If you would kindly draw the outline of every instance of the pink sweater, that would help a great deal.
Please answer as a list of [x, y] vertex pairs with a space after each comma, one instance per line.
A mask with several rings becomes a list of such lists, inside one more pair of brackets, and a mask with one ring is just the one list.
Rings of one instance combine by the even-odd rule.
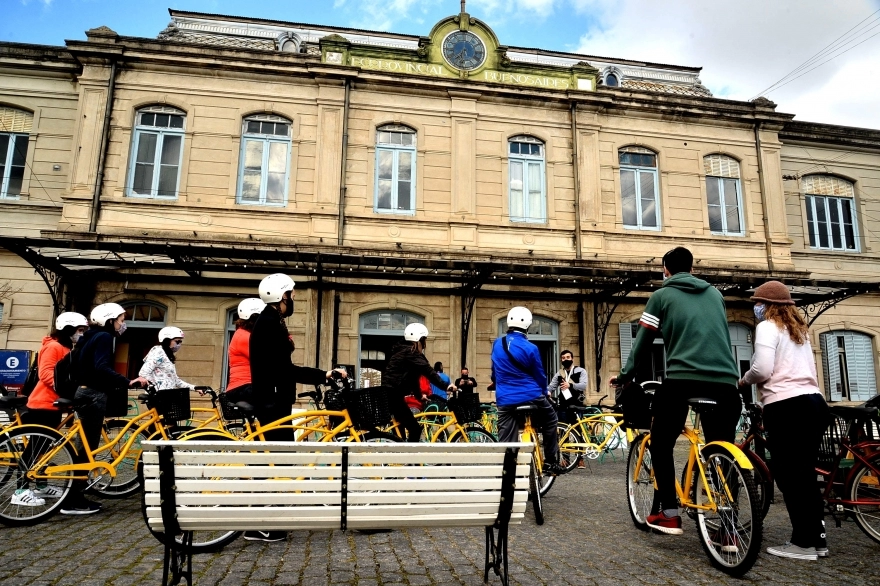
[[751, 369], [743, 376], [743, 381], [748, 384], [757, 384], [761, 401], [764, 405], [805, 394], [820, 393], [815, 362], [809, 339], [803, 344], [795, 344], [788, 335], [787, 329], [782, 329], [770, 321], [763, 321], [756, 327], [755, 349]]

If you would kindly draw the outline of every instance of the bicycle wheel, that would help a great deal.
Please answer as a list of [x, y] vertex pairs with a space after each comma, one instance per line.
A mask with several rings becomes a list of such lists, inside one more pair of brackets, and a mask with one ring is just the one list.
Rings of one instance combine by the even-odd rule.
[[[863, 465], [853, 474], [850, 486], [850, 499], [854, 501], [867, 501], [866, 503], [853, 505], [854, 516], [857, 523], [864, 533], [874, 540], [880, 543], [880, 476], [869, 467]], [[875, 456], [870, 462], [876, 468], [880, 468], [880, 456]]]
[[654, 484], [652, 461], [649, 447], [650, 439], [648, 433], [642, 433], [631, 443], [627, 466], [626, 478], [627, 496], [632, 521], [637, 528], [648, 532], [647, 517], [654, 512], [656, 498]]
[[[64, 443], [56, 450], [56, 444], [63, 442], [65, 438], [56, 431], [47, 428], [26, 425], [12, 428], [0, 435], [0, 460], [4, 469], [0, 486], [0, 522], [9, 526], [22, 526], [35, 524], [48, 518], [60, 510], [62, 504], [69, 494], [73, 482], [71, 478], [53, 478], [37, 480], [28, 480], [26, 473], [36, 466], [41, 469], [58, 466], [68, 466], [75, 463], [74, 451], [68, 443]], [[24, 493], [16, 493], [20, 491], [32, 490], [36, 500], [24, 500]], [[55, 450], [49, 457], [48, 452]]]
[[391, 433], [375, 430], [374, 430], [360, 434], [361, 440], [364, 442], [380, 443], [385, 442], [392, 442], [396, 443], [403, 442], [403, 439]]
[[[116, 467], [116, 475], [107, 486], [96, 485], [91, 488], [91, 492], [107, 498], [124, 498], [139, 490], [141, 486], [137, 474], [137, 466], [142, 450], [142, 442], [148, 440], [149, 435], [143, 430], [137, 436], [128, 452]], [[104, 422], [106, 437], [102, 434], [100, 447], [105, 446], [107, 441], [112, 443], [121, 433], [123, 437], [110, 449], [95, 455], [96, 461], [112, 462], [119, 456], [122, 448], [137, 431], [137, 426], [132, 426], [127, 430], [123, 431], [129, 420], [123, 419], [109, 419]]]
[[545, 521], [542, 500], [542, 495], [540, 490], [539, 479], [536, 462], [533, 457], [530, 467], [529, 484], [529, 498], [532, 502], [536, 523], [538, 525], [543, 525]]
[[469, 425], [462, 428], [462, 431], [456, 431], [450, 441], [453, 442], [480, 443], [495, 443], [497, 442], [496, 438], [481, 426], [477, 425]]
[[708, 505], [710, 492], [715, 505], [715, 510], [697, 510], [696, 523], [701, 544], [714, 567], [732, 576], [739, 578], [749, 571], [757, 558], [761, 545], [763, 531], [760, 503], [751, 471], [742, 469], [731, 454], [726, 450], [713, 445], [703, 449], [701, 454], [704, 459], [707, 485], [698, 486], [695, 491], [695, 502], [699, 505]]
[[[211, 530], [200, 530], [193, 532], [192, 546], [190, 550], [192, 554], [207, 553], [213, 553], [217, 552], [240, 537], [243, 532], [239, 531]], [[215, 430], [213, 435], [207, 431], [192, 439], [200, 441], [231, 441], [228, 436]], [[147, 522], [147, 529], [157, 540], [164, 544], [165, 534], [154, 531]], [[147, 513], [146, 492], [144, 492], [141, 501], [141, 509], [144, 520], [147, 521]], [[138, 483], [143, 486], [143, 462], [138, 460]], [[182, 547], [184, 534], [180, 533], [175, 536], [175, 542]]]
[[582, 456], [582, 447], [573, 444], [581, 444], [585, 443], [580, 433], [576, 428], [564, 423], [558, 423], [557, 427], [559, 440], [559, 463], [568, 472], [575, 469]]
[[743, 450], [753, 466], [753, 476], [758, 495], [761, 513], [761, 519], [765, 518], [772, 501], [774, 492], [773, 483], [770, 473], [762, 459], [756, 454], [750, 450]]

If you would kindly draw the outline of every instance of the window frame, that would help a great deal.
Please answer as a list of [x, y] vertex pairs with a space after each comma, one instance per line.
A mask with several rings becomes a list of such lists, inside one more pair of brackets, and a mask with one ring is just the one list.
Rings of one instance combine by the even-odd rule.
[[[415, 215], [417, 207], [417, 172], [418, 150], [418, 133], [414, 128], [401, 124], [386, 124], [376, 127], [374, 173], [374, 202], [373, 209], [374, 213], [410, 216]], [[399, 200], [399, 162], [400, 154], [405, 152], [411, 153], [410, 202], [410, 209], [397, 209], [396, 205]], [[380, 152], [391, 152], [392, 159], [390, 208], [379, 208], [380, 156]], [[380, 132], [394, 132], [411, 134], [413, 138], [411, 145], [397, 145], [379, 142]]]
[[[519, 135], [508, 138], [507, 145], [508, 173], [508, 216], [511, 222], [534, 224], [546, 224], [548, 220], [548, 215], [546, 161], [546, 145], [544, 141], [529, 135]], [[513, 164], [521, 164], [523, 169], [521, 194], [522, 200], [522, 209], [525, 214], [530, 208], [530, 200], [531, 192], [528, 188], [531, 168], [538, 163], [540, 188], [539, 201], [541, 212], [541, 218], [534, 218], [526, 215], [520, 216], [515, 216], [512, 211], [513, 194], [512, 179], [513, 175], [512, 168]], [[538, 144], [541, 149], [540, 155], [526, 155], [519, 153], [510, 153], [511, 143], [530, 144]]]
[[[240, 138], [240, 152], [236, 194], [236, 204], [275, 207], [286, 207], [288, 203], [292, 153], [292, 139], [293, 121], [280, 116], [263, 114], [243, 117]], [[244, 183], [245, 169], [246, 143], [250, 141], [255, 142], [262, 142], [264, 146], [262, 155], [260, 192], [258, 201], [246, 201], [242, 199], [242, 192]], [[266, 200], [269, 174], [268, 169], [268, 163], [270, 147], [273, 143], [286, 145], [286, 155], [285, 174], [283, 184], [282, 202], [270, 202]], [[247, 133], [247, 126], [250, 121], [283, 123], [288, 125], [288, 134], [286, 138], [282, 138], [277, 135], [270, 135], [259, 133]]]
[[[0, 175], [0, 199], [19, 199], [24, 189], [28, 168], [27, 160], [28, 150], [30, 146], [30, 134], [22, 132], [5, 132], [0, 132], [0, 136], [9, 136], [9, 142], [7, 146], [6, 158], [1, 163], [3, 170]], [[11, 179], [12, 163], [16, 148], [15, 146], [21, 138], [25, 139], [24, 161], [22, 167], [22, 183], [18, 194], [11, 195], [8, 193], [9, 183]]]
[[[861, 252], [859, 242], [859, 233], [855, 197], [828, 195], [805, 193], [804, 198], [807, 226], [807, 240], [810, 248], [817, 250], [824, 250], [836, 252], [855, 253]], [[849, 201], [852, 225], [853, 248], [846, 248], [846, 235], [844, 229], [842, 201]], [[829, 246], [822, 246], [819, 231], [819, 222], [817, 218], [817, 203], [820, 199], [824, 201], [824, 208], [827, 227], [826, 235]], [[837, 203], [839, 237], [842, 244], [841, 248], [833, 246], [834, 237], [830, 215], [832, 201]]]
[[[618, 150], [618, 155], [620, 190], [621, 223], [625, 229], [654, 231], [658, 232], [662, 230], [662, 219], [659, 184], [659, 154], [653, 150], [642, 147], [623, 147]], [[622, 175], [624, 171], [635, 172], [635, 185], [639, 187], [636, 196], [637, 225], [626, 224], [623, 218], [623, 184]], [[641, 181], [639, 176], [643, 173], [653, 174], [654, 200], [656, 219], [656, 226], [642, 226]], [[620, 155], [627, 152], [638, 154], [652, 154], [655, 158], [655, 167], [633, 165], [627, 165], [620, 163]]]
[[[175, 200], [179, 198], [186, 130], [187, 114], [183, 111], [176, 108], [157, 106], [146, 106], [136, 110], [135, 117], [135, 124], [132, 129], [132, 136], [128, 175], [125, 190], [126, 197], [148, 199]], [[134, 191], [134, 183], [137, 166], [137, 155], [141, 139], [144, 134], [156, 134], [157, 142], [153, 157], [153, 171], [150, 190], [149, 194], [138, 193]], [[180, 136], [180, 146], [177, 167], [177, 172], [174, 195], [158, 195], [158, 185], [162, 165], [161, 160], [165, 145], [165, 136]], [[154, 126], [142, 126], [140, 122], [142, 115], [151, 113], [174, 115], [183, 117], [182, 128], [165, 128]]]

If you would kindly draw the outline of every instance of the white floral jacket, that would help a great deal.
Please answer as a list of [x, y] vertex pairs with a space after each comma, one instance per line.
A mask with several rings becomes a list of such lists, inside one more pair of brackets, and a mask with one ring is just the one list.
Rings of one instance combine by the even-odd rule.
[[167, 356], [164, 349], [160, 344], [153, 347], [144, 359], [144, 363], [139, 372], [140, 376], [146, 379], [158, 389], [189, 388], [194, 390], [194, 385], [189, 384], [178, 377], [174, 363]]

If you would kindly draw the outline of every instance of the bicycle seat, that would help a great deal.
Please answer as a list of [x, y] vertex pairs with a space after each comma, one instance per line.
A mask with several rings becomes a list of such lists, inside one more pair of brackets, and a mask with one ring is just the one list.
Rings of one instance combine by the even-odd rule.
[[235, 407], [242, 411], [245, 414], [251, 414], [255, 411], [255, 407], [249, 403], [245, 402], [238, 402], [233, 404], [233, 407]]
[[28, 402], [28, 397], [24, 396], [0, 396], [0, 410], [9, 410], [18, 409], [24, 406]]
[[53, 405], [57, 407], [63, 411], [73, 410], [81, 406], [83, 403], [82, 401], [72, 400], [70, 399], [60, 398], [53, 402]]
[[137, 398], [140, 403], [146, 403], [150, 397], [148, 393], [140, 393]]
[[877, 409], [861, 406], [834, 406], [829, 408], [830, 413], [847, 421], [859, 419], [873, 418], [877, 417]]
[[717, 402], [713, 399], [702, 397], [694, 397], [687, 400], [689, 405], [694, 411], [699, 412], [706, 409], [711, 408], [717, 405]]
[[584, 406], [578, 405], [569, 405], [564, 407], [565, 410], [570, 411], [576, 412], [580, 412], [582, 413], [592, 409], [592, 408]]
[[515, 408], [519, 412], [533, 411], [538, 409], [538, 407], [534, 405], [522, 405]]

